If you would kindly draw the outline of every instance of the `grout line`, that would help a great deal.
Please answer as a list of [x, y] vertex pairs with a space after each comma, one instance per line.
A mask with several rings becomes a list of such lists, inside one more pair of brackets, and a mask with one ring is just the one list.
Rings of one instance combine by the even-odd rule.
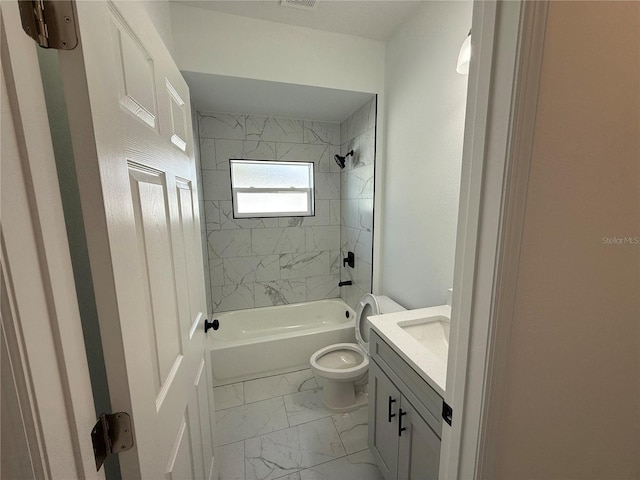
[[225, 408], [226, 409], [217, 409], [216, 412], [221, 412], [235, 408], [241, 407], [244, 406], [253, 405], [258, 403], [276, 399], [279, 396], [273, 396], [275, 397], [271, 397], [264, 399], [251, 402], [239, 404], [234, 406]]
[[369, 450], [369, 444], [367, 440], [367, 446], [361, 449], [351, 453], [348, 455], [355, 455], [357, 453], [364, 452], [365, 450]]
[[366, 450], [370, 450], [369, 449], [368, 443], [367, 446], [365, 448], [355, 451], [351, 453], [347, 454], [347, 456], [354, 455], [358, 453], [360, 453]]
[[242, 463], [242, 468], [243, 474], [242, 476], [243, 480], [246, 480], [247, 473], [246, 464], [246, 440], [243, 440]]
[[[341, 455], [343, 456], [336, 457], [330, 460], [324, 461], [320, 463], [305, 468], [301, 468], [297, 473], [302, 473], [300, 472], [310, 470], [319, 466], [333, 462], [347, 457], [349, 455]], [[281, 477], [276, 477], [279, 478], [283, 478]], [[278, 479], [273, 479], [276, 480]]]
[[[346, 458], [369, 449], [368, 444], [365, 448], [349, 453], [345, 447], [342, 438], [337, 430], [337, 428], [335, 425], [335, 421], [332, 417], [332, 422], [339, 438], [342, 444], [345, 454], [326, 461], [305, 468], [301, 468], [293, 472], [289, 472], [279, 477], [274, 478], [274, 480], [298, 473], [299, 474], [304, 471], [309, 470], [324, 464], [339, 460], [339, 459]], [[246, 469], [246, 441], [250, 439], [242, 440], [243, 444], [243, 466], [244, 478], [246, 479], [247, 470]], [[265, 434], [250, 438], [258, 438], [270, 434], [268, 433]], [[313, 421], [324, 420], [322, 419], [318, 419]], [[310, 422], [304, 422], [307, 423], [312, 423]], [[275, 431], [270, 433], [277, 432]]]
[[284, 395], [281, 396], [285, 412], [285, 416], [287, 423], [289, 426], [289, 428], [291, 428], [291, 424], [289, 420], [289, 413], [286, 406], [286, 402], [284, 400]]
[[[311, 372], [310, 368], [305, 368], [283, 374], [269, 375], [264, 377], [260, 377], [255, 379], [247, 380], [213, 387], [213, 388], [228, 387], [238, 384], [242, 384], [243, 396], [243, 403], [240, 405], [238, 405], [224, 409], [216, 409], [216, 413], [218, 411], [227, 410], [231, 408], [235, 408], [242, 405], [248, 405], [275, 398], [282, 396], [291, 394], [295, 393], [299, 393], [298, 391], [284, 394], [277, 395], [263, 399], [250, 402], [246, 402], [244, 393], [245, 391], [245, 383], [253, 381], [258, 380], [275, 377], [281, 377], [286, 375], [300, 372], [308, 370], [313, 378], [313, 372]], [[322, 387], [318, 387], [314, 389], [303, 390], [301, 391], [316, 390]], [[304, 383], [309, 380], [305, 380]]]
[[[294, 425], [290, 424], [289, 415], [284, 398], [287, 395], [292, 395], [296, 393], [319, 390], [321, 387], [314, 389], [298, 391], [277, 396], [253, 402], [246, 403], [225, 409], [216, 410], [216, 413], [236, 408], [276, 399], [276, 398], [280, 397], [284, 408], [286, 422], [288, 426], [283, 428], [276, 429], [260, 435], [219, 445], [216, 447], [221, 447], [242, 441], [245, 442], [250, 439], [257, 438], [291, 428], [297, 427], [328, 418], [331, 418], [331, 422], [340, 440], [345, 452], [345, 457], [352, 454], [348, 453], [343, 440], [338, 431], [333, 416], [346, 412], [332, 412], [327, 409], [323, 409], [324, 412], [329, 413], [326, 416], [314, 419]], [[278, 375], [272, 375], [264, 377], [260, 377], [259, 379], [266, 378], [283, 376], [287, 374], [282, 374]], [[243, 400], [244, 398], [244, 383], [248, 381], [236, 382], [242, 384], [243, 392]], [[303, 369], [292, 372], [287, 373], [293, 373], [310, 370], [311, 369]], [[233, 385], [235, 384], [227, 384], [227, 386]], [[359, 408], [365, 407], [363, 405]]]
[[[335, 427], [335, 423], [332, 417], [345, 412], [329, 412], [329, 415], [304, 422], [292, 426], [276, 429], [269, 432], [252, 437], [247, 438], [242, 440], [238, 440], [224, 444], [218, 445], [220, 447], [231, 444], [256, 438], [259, 438], [273, 433], [280, 432], [289, 428], [294, 428], [311, 423], [316, 422], [327, 419], [327, 418], [331, 418], [333, 424], [337, 432], [337, 427]], [[287, 423], [289, 423], [288, 416], [287, 417]], [[285, 415], [286, 413], [286, 404], [285, 406]], [[236, 408], [235, 406], [231, 408]], [[340, 437], [339, 432], [338, 435]]]
[[[290, 472], [286, 474], [279, 477], [276, 477], [272, 480], [277, 480], [296, 473], [300, 473], [304, 471], [312, 469], [319, 466], [339, 460], [347, 457], [352, 454], [346, 454], [331, 459], [305, 468], [301, 468], [294, 472]], [[364, 449], [357, 452], [353, 452], [353, 454], [357, 453], [358, 453], [363, 451], [367, 449]], [[253, 437], [256, 438], [258, 437]], [[345, 451], [346, 453], [346, 448]], [[245, 474], [246, 476], [246, 471]]]
[[348, 455], [347, 450], [341, 435], [340, 434], [335, 423], [335, 420], [332, 415], [331, 417], [332, 423], [340, 441], [342, 446], [345, 453], [345, 456]]
[[[271, 480], [277, 480], [282, 479], [291, 475], [298, 474], [304, 470], [306, 470], [307, 469], [299, 468], [301, 469], [291, 472], [290, 472], [278, 477], [275, 477]], [[300, 475], [298, 475], [298, 478], [300, 478]]]

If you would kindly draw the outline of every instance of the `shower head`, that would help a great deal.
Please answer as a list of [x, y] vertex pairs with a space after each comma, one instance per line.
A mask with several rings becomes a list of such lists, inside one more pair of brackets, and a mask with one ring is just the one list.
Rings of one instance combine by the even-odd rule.
[[355, 151], [351, 150], [346, 155], [342, 156], [338, 154], [334, 155], [334, 158], [336, 162], [341, 169], [345, 169], [345, 161], [348, 156], [353, 156]]

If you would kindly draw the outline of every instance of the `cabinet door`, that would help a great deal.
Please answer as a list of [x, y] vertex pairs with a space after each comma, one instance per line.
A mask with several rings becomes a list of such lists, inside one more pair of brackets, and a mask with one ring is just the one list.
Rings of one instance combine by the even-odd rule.
[[370, 390], [369, 403], [369, 445], [371, 449], [385, 480], [393, 480], [397, 479], [398, 455], [398, 411], [400, 407], [401, 399], [400, 392], [372, 360], [370, 367], [369, 386]]
[[398, 467], [398, 480], [437, 480], [439, 471], [440, 439], [403, 396], [398, 413], [398, 420], [406, 430], [402, 431], [399, 440]]

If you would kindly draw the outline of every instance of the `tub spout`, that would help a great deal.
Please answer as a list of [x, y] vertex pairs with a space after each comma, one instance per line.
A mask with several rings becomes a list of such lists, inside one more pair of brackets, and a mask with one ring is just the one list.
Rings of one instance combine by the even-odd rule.
[[339, 287], [352, 285], [352, 281], [340, 281], [338, 285]]

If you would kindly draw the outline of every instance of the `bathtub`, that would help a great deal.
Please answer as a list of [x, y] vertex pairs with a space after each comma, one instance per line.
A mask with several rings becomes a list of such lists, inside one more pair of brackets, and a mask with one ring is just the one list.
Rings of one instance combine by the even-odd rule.
[[340, 299], [330, 299], [305, 303], [250, 309], [222, 313], [213, 316], [221, 323], [219, 329], [208, 336], [214, 387], [246, 380], [308, 368], [311, 355], [320, 348], [336, 343], [355, 342], [355, 311]]

